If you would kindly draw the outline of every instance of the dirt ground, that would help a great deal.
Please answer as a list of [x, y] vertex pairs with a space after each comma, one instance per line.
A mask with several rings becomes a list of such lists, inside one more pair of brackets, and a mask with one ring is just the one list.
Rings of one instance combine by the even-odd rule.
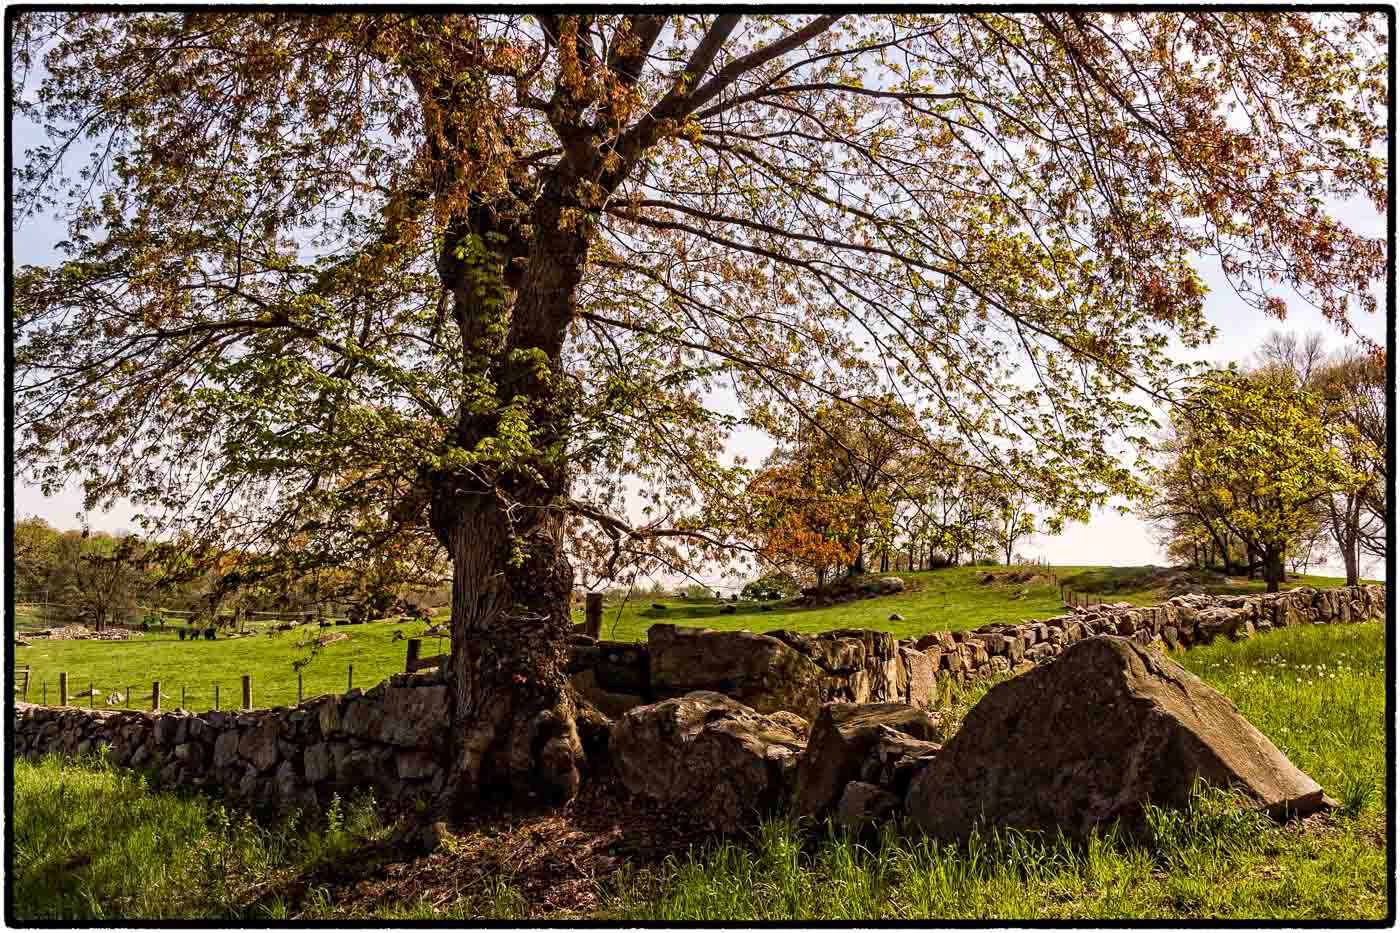
[[450, 834], [434, 847], [423, 840], [422, 821], [405, 820], [415, 827], [410, 835], [365, 846], [352, 858], [263, 891], [261, 897], [280, 896], [293, 919], [304, 909], [301, 901], [312, 887], [325, 886], [338, 914], [371, 914], [383, 904], [426, 902], [436, 910], [445, 908], [463, 895], [484, 890], [496, 878], [505, 878], [528, 901], [532, 915], [596, 910], [598, 883], [624, 864], [638, 869], [716, 838], [715, 834], [683, 813], [667, 811], [650, 802], [631, 798], [612, 780], [586, 781], [578, 797], [563, 807], [496, 804], [465, 819], [446, 823]]

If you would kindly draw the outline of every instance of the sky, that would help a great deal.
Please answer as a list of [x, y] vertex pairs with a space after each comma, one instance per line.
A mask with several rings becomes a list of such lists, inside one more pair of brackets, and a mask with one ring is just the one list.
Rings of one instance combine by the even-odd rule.
[[[1323, 332], [1333, 348], [1345, 342], [1342, 334], [1317, 311], [1293, 300], [1287, 319], [1280, 323], [1244, 305], [1233, 293], [1217, 266], [1198, 263], [1199, 271], [1210, 289], [1206, 302], [1207, 318], [1220, 332], [1211, 344], [1190, 352], [1178, 346], [1176, 357], [1217, 362], [1247, 359], [1272, 331]], [[1073, 524], [1058, 536], [1036, 535], [1017, 550], [1020, 554], [1062, 565], [1119, 565], [1166, 564], [1165, 554], [1155, 541], [1151, 529], [1132, 515], [1120, 515], [1111, 509], [1099, 509], [1087, 524]], [[37, 515], [60, 529], [84, 526], [111, 532], [136, 528], [133, 509], [123, 502], [110, 510], [83, 515], [81, 492], [76, 483], [46, 498], [39, 488], [14, 478], [12, 512], [15, 518]], [[15, 266], [52, 263], [59, 257], [53, 245], [65, 238], [64, 227], [50, 216], [34, 217], [12, 233]], [[728, 454], [745, 457], [750, 464], [760, 462], [773, 447], [772, 440], [758, 430], [741, 428], [729, 439]], [[1338, 207], [1338, 214], [1357, 230], [1372, 236], [1385, 236], [1384, 218], [1361, 202]], [[1375, 315], [1353, 314], [1353, 324], [1357, 331], [1384, 344], [1388, 327], [1383, 310]], [[17, 119], [10, 134], [11, 156], [14, 160], [41, 138], [33, 126]], [[1378, 282], [1377, 294], [1385, 307], [1383, 290]], [[1381, 572], [1378, 561], [1371, 573]], [[718, 574], [711, 583], [721, 584]]]

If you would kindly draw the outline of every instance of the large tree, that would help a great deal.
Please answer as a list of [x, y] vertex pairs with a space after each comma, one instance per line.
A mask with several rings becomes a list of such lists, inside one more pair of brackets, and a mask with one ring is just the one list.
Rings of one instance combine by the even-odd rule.
[[[570, 795], [580, 750], [563, 662], [572, 576], [562, 537], [577, 516], [597, 523], [618, 541], [725, 541], [700, 529], [700, 507], [737, 489], [738, 472], [720, 456], [735, 407], [760, 428], [776, 409], [839, 405], [860, 417], [872, 383], [900, 396], [938, 431], [955, 432], [1054, 514], [1081, 515], [1131, 482], [1112, 445], [1149, 418], [1125, 393], [1168, 394], [1174, 371], [1163, 354], [1173, 336], [1191, 346], [1209, 338], [1195, 258], [1215, 257], [1248, 304], [1282, 315], [1286, 286], [1340, 321], [1369, 298], [1385, 250], [1327, 211], [1328, 198], [1384, 200], [1385, 19], [1356, 13], [1166, 11], [843, 15], [222, 12], [21, 13], [12, 54], [16, 112], [48, 135], [16, 165], [16, 218], [54, 205], [70, 223], [62, 261], [15, 275], [15, 443], [20, 464], [46, 484], [80, 473], [93, 506], [124, 495], [164, 521], [247, 542], [309, 538], [327, 561], [429, 529], [453, 560], [452, 777], [464, 799], [492, 781]], [[586, 493], [620, 471], [674, 492], [656, 520], [638, 528]]]

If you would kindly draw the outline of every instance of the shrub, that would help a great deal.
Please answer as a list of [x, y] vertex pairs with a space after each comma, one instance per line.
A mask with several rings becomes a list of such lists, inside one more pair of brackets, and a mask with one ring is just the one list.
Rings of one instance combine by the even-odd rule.
[[215, 640], [217, 632], [216, 626], [210, 625], [204, 629], [204, 636], [206, 640]]
[[784, 572], [772, 572], [746, 584], [740, 594], [741, 598], [748, 600], [774, 600], [794, 597], [801, 592], [796, 580], [789, 574]]
[[184, 641], [187, 635], [187, 631], [185, 628], [177, 629], [177, 635], [180, 641]]
[[685, 598], [695, 600], [704, 600], [713, 598], [715, 592], [703, 584], [696, 583], [686, 586], [683, 592]]

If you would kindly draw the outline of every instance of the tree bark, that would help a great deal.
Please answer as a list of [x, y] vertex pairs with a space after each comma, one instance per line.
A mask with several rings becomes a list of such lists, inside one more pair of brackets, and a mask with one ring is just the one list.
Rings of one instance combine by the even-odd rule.
[[1266, 587], [1266, 592], [1273, 593], [1278, 592], [1284, 579], [1284, 547], [1267, 547], [1263, 548], [1263, 564]]
[[453, 558], [452, 639], [447, 672], [454, 743], [448, 768], [452, 791], [462, 801], [472, 800], [488, 787], [500, 786], [553, 800], [567, 800], [576, 793], [581, 746], [574, 723], [574, 703], [563, 665], [571, 620], [568, 610], [573, 573], [562, 552], [562, 522], [557, 512], [544, 506], [522, 510], [534, 518], [526, 527], [517, 516], [513, 527], [491, 491], [462, 489], [446, 484], [435, 492], [431, 513], [432, 527]]
[[[1346, 572], [1346, 586], [1358, 586], [1360, 581], [1359, 573], [1359, 544], [1354, 533], [1350, 533], [1345, 547], [1342, 548]], [[1349, 527], [1348, 532], [1353, 532]]]

